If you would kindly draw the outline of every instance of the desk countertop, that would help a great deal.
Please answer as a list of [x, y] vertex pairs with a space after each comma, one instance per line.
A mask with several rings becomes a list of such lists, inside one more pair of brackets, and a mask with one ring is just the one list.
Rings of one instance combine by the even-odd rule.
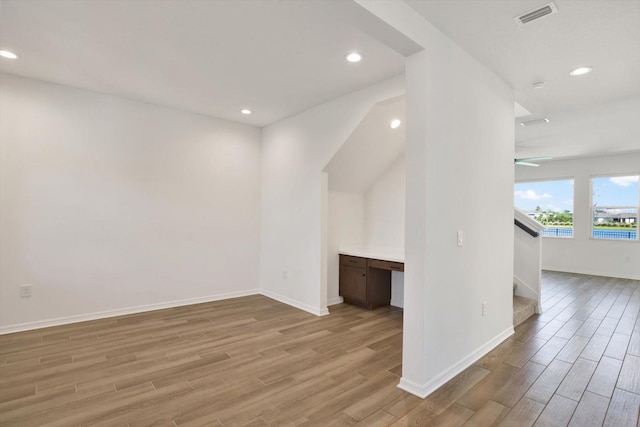
[[340, 254], [373, 259], [404, 263], [404, 250], [392, 249], [368, 248], [338, 248], [338, 253]]

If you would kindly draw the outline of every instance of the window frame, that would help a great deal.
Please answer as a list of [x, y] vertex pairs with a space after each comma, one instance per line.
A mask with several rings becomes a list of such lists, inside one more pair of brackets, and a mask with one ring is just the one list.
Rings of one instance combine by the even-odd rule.
[[[575, 176], [560, 176], [562, 177], [557, 177], [538, 179], [533, 178], [514, 181], [514, 187], [516, 184], [537, 183], [545, 182], [562, 181], [573, 181], [572, 192], [572, 199], [573, 203], [572, 216], [573, 220], [571, 228], [572, 232], [571, 236], [560, 236], [544, 235], [544, 231], [540, 233], [540, 237], [556, 239], [575, 239], [575, 186], [576, 180]], [[517, 207], [515, 204], [515, 195], [514, 198], [514, 206]], [[515, 187], [514, 190], [515, 193]]]
[[[594, 241], [617, 242], [623, 242], [640, 243], [640, 225], [638, 221], [640, 218], [640, 183], [639, 181], [637, 199], [638, 205], [627, 207], [631, 209], [635, 208], [638, 215], [639, 215], [636, 220], [636, 235], [635, 239], [611, 238], [612, 237], [601, 238], [597, 238], [593, 236], [594, 228], [594, 199], [593, 201], [594, 193], [594, 179], [609, 178], [629, 176], [640, 176], [640, 172], [636, 171], [634, 172], [630, 172], [602, 174], [594, 174], [590, 175], [589, 180], [590, 197], [589, 198], [589, 216], [588, 216], [590, 224], [589, 231], [589, 239]], [[601, 206], [601, 208], [627, 208], [626, 206]]]

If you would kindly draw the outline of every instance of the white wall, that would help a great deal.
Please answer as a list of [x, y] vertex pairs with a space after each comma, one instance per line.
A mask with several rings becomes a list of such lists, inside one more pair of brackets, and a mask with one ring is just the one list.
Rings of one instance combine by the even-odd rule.
[[[260, 130], [254, 127], [43, 82], [2, 74], [0, 78], [0, 187], [1, 203], [0, 230], [2, 235], [0, 251], [0, 327], [6, 331], [105, 315], [258, 292]], [[18, 286], [26, 283], [33, 286], [33, 297], [20, 299]]]
[[[407, 172], [405, 258], [405, 314], [402, 388], [422, 396], [429, 394], [513, 333], [512, 320], [513, 230], [513, 91], [501, 80], [446, 38], [434, 34], [423, 52], [411, 56], [407, 62]], [[458, 248], [456, 235], [459, 230], [464, 234], [464, 245]], [[483, 317], [481, 311], [482, 301], [487, 301], [487, 315]]]
[[[364, 230], [365, 246], [369, 248], [391, 249], [392, 253], [404, 253], [405, 219], [405, 201], [406, 169], [404, 153], [373, 184], [366, 192], [364, 198]], [[392, 272], [391, 306], [404, 307], [404, 272]]]
[[344, 247], [358, 248], [364, 246], [364, 196], [360, 193], [352, 193], [329, 191], [328, 196], [328, 254], [327, 277], [328, 305], [338, 304], [343, 301], [339, 294], [339, 260], [338, 247]]
[[364, 197], [365, 209], [364, 219], [365, 229], [365, 245], [370, 248], [387, 248], [404, 251], [405, 215], [405, 191], [406, 171], [404, 155], [402, 155], [392, 164], [390, 168], [381, 175], [366, 192]]
[[[327, 193], [326, 175], [321, 172], [340, 147], [375, 103], [404, 93], [404, 76], [400, 76], [366, 89], [329, 102], [269, 126], [263, 129], [262, 162], [260, 281], [262, 292], [270, 296], [316, 314], [326, 314], [327, 298], [327, 279], [323, 282], [323, 272], [327, 269], [326, 258], [328, 220], [322, 214], [328, 210], [323, 205]], [[286, 279], [282, 273], [284, 269], [289, 272]]]
[[521, 181], [574, 178], [574, 235], [573, 239], [561, 238], [543, 238], [542, 257], [542, 269], [625, 278], [640, 279], [640, 241], [621, 241], [594, 239], [590, 238], [591, 228], [591, 195], [590, 178], [595, 175], [640, 173], [640, 151], [634, 153], [570, 160], [563, 160], [544, 162], [539, 168], [516, 167], [516, 181]]

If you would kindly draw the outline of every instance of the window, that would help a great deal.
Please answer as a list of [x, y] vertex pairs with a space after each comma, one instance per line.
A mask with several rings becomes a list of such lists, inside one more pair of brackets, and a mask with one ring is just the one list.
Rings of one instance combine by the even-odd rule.
[[516, 183], [514, 193], [515, 206], [543, 224], [549, 228], [541, 233], [543, 237], [550, 237], [573, 238], [573, 189], [574, 183], [573, 179], [562, 180], [529, 182]]
[[638, 240], [638, 209], [640, 196], [639, 189], [639, 174], [633, 175], [601, 177], [595, 177], [591, 179], [592, 189], [592, 237], [596, 239]]

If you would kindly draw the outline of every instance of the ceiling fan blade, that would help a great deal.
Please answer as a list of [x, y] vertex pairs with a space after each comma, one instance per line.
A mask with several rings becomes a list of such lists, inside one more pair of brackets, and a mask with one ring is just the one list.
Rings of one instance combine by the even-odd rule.
[[541, 165], [537, 164], [528, 162], [517, 160], [516, 159], [515, 164], [518, 165], [533, 167], [538, 167]]
[[527, 162], [532, 161], [539, 161], [550, 160], [553, 158], [546, 156], [541, 156], [539, 157], [520, 158], [515, 160], [518, 161], [523, 161]]

